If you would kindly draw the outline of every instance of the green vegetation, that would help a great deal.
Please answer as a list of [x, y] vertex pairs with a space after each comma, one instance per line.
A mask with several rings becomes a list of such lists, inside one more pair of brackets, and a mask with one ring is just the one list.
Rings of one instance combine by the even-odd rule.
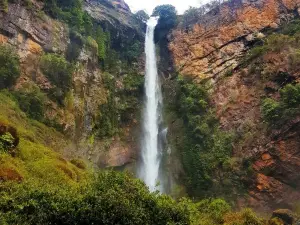
[[45, 94], [41, 92], [39, 88], [36, 86], [31, 86], [27, 89], [23, 89], [16, 91], [12, 93], [14, 95], [18, 102], [21, 110], [26, 113], [28, 117], [37, 120], [41, 122], [43, 122], [44, 118], [45, 108], [46, 97]]
[[117, 87], [118, 83], [116, 77], [109, 73], [105, 73], [103, 79], [104, 77], [105, 86], [108, 91], [107, 103], [100, 106], [100, 114], [94, 128], [96, 132], [98, 137], [110, 137], [121, 132], [120, 128], [129, 123], [133, 119], [132, 116], [136, 113], [140, 106], [140, 99], [142, 95], [144, 77], [139, 74], [133, 68], [132, 70], [128, 68], [128, 74], [124, 75], [123, 80], [123, 87]]
[[165, 5], [161, 5], [156, 7], [153, 11], [152, 16], [159, 16], [159, 20], [157, 25], [156, 28], [155, 34], [156, 38], [154, 38], [158, 41], [160, 41], [166, 39], [167, 35], [177, 24], [177, 12], [175, 7], [171, 5], [167, 4]]
[[150, 18], [148, 14], [143, 10], [140, 10], [136, 12], [135, 15], [136, 18], [144, 22], [145, 24], [149, 18]]
[[259, 218], [250, 210], [245, 210], [239, 213], [232, 213], [231, 208], [223, 199], [205, 200], [195, 203], [187, 199], [182, 199], [178, 202], [167, 196], [156, 193], [150, 193], [147, 187], [140, 181], [132, 178], [129, 174], [109, 171], [96, 174], [90, 178], [88, 183], [84, 182], [76, 186], [70, 186], [52, 185], [48, 183], [39, 184], [31, 180], [25, 181], [21, 184], [15, 183], [0, 183], [0, 213], [2, 221], [8, 224], [131, 224], [167, 224], [216, 225], [220, 224], [233, 225], [238, 224], [245, 225], [249, 224], [254, 225], [262, 225], [267, 223]]
[[[218, 120], [215, 118], [214, 113], [209, 106], [209, 96], [206, 90], [202, 87], [186, 79], [179, 77], [178, 81], [177, 102], [173, 109], [177, 112], [178, 116], [183, 119], [184, 125], [183, 137], [179, 143], [177, 143], [177, 148], [179, 149], [183, 166], [187, 176], [186, 181], [191, 194], [195, 196], [203, 195], [205, 192], [209, 192], [213, 190], [216, 194], [222, 194], [226, 193], [226, 187], [229, 181], [228, 174], [226, 174], [226, 166], [231, 157], [233, 137], [229, 132], [224, 132], [219, 129]], [[223, 169], [223, 175], [217, 172]], [[214, 191], [211, 187], [214, 186]]]
[[[64, 135], [45, 125], [34, 120], [29, 119], [20, 109], [18, 103], [12, 95], [4, 91], [0, 91], [0, 126], [2, 131], [3, 127], [7, 127], [5, 132], [1, 134], [2, 143], [4, 142], [4, 148], [9, 150], [0, 150], [0, 180], [5, 181], [13, 181], [32, 180], [36, 183], [42, 184], [46, 183], [59, 185], [63, 184], [68, 185], [77, 185], [77, 181], [81, 181], [86, 180], [87, 172], [70, 163], [65, 160], [56, 152], [52, 149], [58, 150], [64, 148], [68, 143]], [[11, 143], [12, 141], [11, 136], [15, 139], [12, 147]], [[8, 131], [12, 136], [6, 134]]]
[[68, 63], [64, 57], [59, 55], [53, 54], [46, 54], [42, 56], [41, 61], [41, 66], [40, 64], [41, 69], [54, 86], [51, 90], [49, 94], [51, 98], [55, 99], [56, 101], [62, 105], [63, 105], [63, 100], [66, 94], [70, 89], [72, 86], [72, 77], [74, 70], [74, 66], [70, 63]]
[[200, 21], [201, 17], [206, 13], [206, 9], [205, 11], [204, 8], [200, 7], [201, 8], [191, 7], [189, 9], [185, 11], [182, 17], [182, 23], [180, 24], [183, 29], [190, 29], [196, 24]]
[[0, 135], [0, 153], [3, 152], [8, 152], [15, 147], [14, 145], [15, 139], [11, 134], [10, 132], [6, 132]]
[[269, 52], [275, 52], [277, 53], [285, 51], [288, 56], [289, 54], [290, 62], [292, 68], [296, 68], [300, 59], [299, 53], [300, 49], [299, 50], [300, 37], [299, 39], [300, 31], [299, 20], [295, 20], [287, 24], [281, 26], [278, 33], [274, 33], [268, 36], [255, 44], [257, 45], [250, 49], [244, 61], [244, 65], [248, 65], [251, 61], [255, 60]]
[[80, 33], [84, 34], [89, 35], [92, 29], [92, 24], [91, 19], [87, 13], [83, 10], [82, 5], [82, 1], [80, 0], [42, 0], [45, 2], [44, 11], [51, 15], [53, 17], [57, 19], [59, 19], [67, 23], [71, 29], [75, 30]]
[[295, 19], [297, 20], [291, 21], [286, 25], [283, 26], [283, 28], [281, 28], [280, 33], [284, 34], [285, 35], [293, 36], [300, 32], [300, 21], [299, 19]]
[[8, 10], [8, 0], [0, 0], [0, 11], [2, 11], [7, 12]]
[[108, 32], [104, 32], [101, 26], [98, 26], [96, 30], [96, 35], [95, 33], [96, 38], [95, 39], [97, 43], [98, 47], [98, 56], [100, 61], [104, 61], [107, 57], [108, 51], [110, 47], [110, 33]]
[[129, 175], [113, 172], [103, 172], [93, 178], [89, 184], [80, 186], [79, 188], [67, 188], [55, 187], [45, 184], [41, 186], [25, 182], [24, 184], [11, 186], [11, 184], [8, 189], [4, 184], [0, 186], [1, 197], [0, 211], [4, 212], [2, 216], [7, 223], [12, 224], [80, 224], [166, 224], [170, 223], [179, 224], [189, 224], [189, 215], [184, 208], [174, 202], [170, 197], [151, 194], [143, 183], [137, 180], [132, 179]]
[[20, 75], [20, 67], [19, 58], [14, 49], [11, 47], [7, 45], [0, 45], [0, 89], [7, 88], [11, 87], [15, 82], [16, 80]]
[[278, 126], [282, 125], [288, 120], [292, 118], [296, 115], [299, 114], [300, 104], [300, 84], [294, 84], [296, 85], [289, 84], [280, 90], [280, 93], [281, 97], [279, 101], [269, 98], [264, 99], [262, 103], [262, 113], [264, 120], [268, 122], [271, 126]]

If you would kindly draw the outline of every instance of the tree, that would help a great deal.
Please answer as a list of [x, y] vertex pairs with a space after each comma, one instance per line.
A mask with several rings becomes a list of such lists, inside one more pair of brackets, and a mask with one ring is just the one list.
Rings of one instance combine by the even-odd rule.
[[206, 10], [204, 6], [199, 7], [201, 8], [191, 7], [187, 10], [184, 12], [182, 20], [182, 24], [183, 28], [187, 28], [188, 29], [192, 27], [192, 26], [200, 21], [202, 16], [206, 13]]
[[135, 17], [140, 20], [144, 22], [145, 24], [149, 18], [150, 18], [148, 14], [143, 10], [139, 10], [139, 11], [135, 13]]
[[177, 12], [175, 7], [169, 4], [165, 4], [167, 5], [161, 5], [156, 7], [153, 12], [152, 15], [153, 16], [159, 16], [159, 19], [157, 28], [169, 31], [170, 30], [176, 26], [177, 22]]
[[11, 87], [15, 82], [16, 80], [20, 75], [19, 57], [18, 56], [12, 48], [7, 45], [0, 45], [0, 89]]
[[41, 64], [40, 66], [42, 71], [51, 82], [54, 86], [50, 91], [50, 96], [54, 98], [58, 103], [63, 104], [62, 100], [65, 95], [70, 89], [72, 86], [72, 76], [74, 71], [74, 67], [71, 63], [67, 62], [65, 58], [62, 56], [55, 54], [47, 54], [42, 56], [41, 60]]

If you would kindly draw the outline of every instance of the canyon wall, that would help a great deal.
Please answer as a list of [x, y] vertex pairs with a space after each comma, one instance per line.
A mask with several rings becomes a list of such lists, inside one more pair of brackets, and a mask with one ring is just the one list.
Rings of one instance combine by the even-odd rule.
[[[291, 64], [291, 56], [297, 47], [284, 47], [286, 42], [279, 43], [274, 47], [258, 59], [253, 61], [251, 57], [255, 54], [251, 49], [257, 50], [262, 45], [275, 45], [276, 41], [272, 42], [273, 34], [278, 32], [289, 23], [299, 17], [300, 1], [257, 0], [259, 1], [229, 1], [204, 15], [191, 29], [183, 29], [180, 25], [171, 33], [169, 47], [178, 73], [198, 84], [209, 88], [211, 106], [215, 109], [220, 128], [224, 131], [235, 133], [236, 139], [233, 144], [232, 159], [250, 162], [253, 172], [251, 176], [240, 176], [239, 180], [244, 180], [246, 192], [244, 196], [239, 196], [237, 202], [241, 205], [249, 205], [258, 211], [271, 210], [277, 207], [284, 207], [293, 208], [300, 198], [300, 179], [299, 175], [300, 167], [300, 131], [299, 114], [295, 115], [281, 126], [275, 127], [268, 125], [262, 114], [262, 102], [266, 98], [280, 99], [280, 89], [289, 83], [297, 84], [300, 80], [299, 73], [299, 64]], [[166, 84], [167, 90], [174, 90], [171, 85]], [[284, 74], [284, 80], [278, 81], [281, 74]], [[177, 120], [172, 120], [173, 127]], [[282, 36], [275, 40], [285, 38]]]
[[[134, 134], [138, 126], [136, 119], [140, 113], [137, 109], [120, 129], [122, 135], [117, 134], [106, 138], [97, 138], [94, 129], [96, 121], [99, 117], [101, 105], [107, 104], [110, 90], [105, 86], [104, 71], [99, 66], [98, 62], [97, 49], [89, 47], [87, 43], [83, 45], [75, 62], [75, 69], [72, 76], [72, 87], [68, 95], [69, 104], [60, 105], [51, 99], [47, 99], [45, 116], [49, 121], [53, 121], [71, 142], [69, 145], [59, 150], [68, 158], [80, 157], [100, 167], [119, 167], [135, 161], [137, 141]], [[52, 18], [44, 12], [44, 3], [40, 1], [31, 1], [28, 6], [22, 1], [9, 2], [7, 9], [0, 11], [0, 43], [12, 46], [17, 50], [21, 64], [21, 75], [13, 88], [16, 91], [21, 90], [31, 85], [37, 86], [43, 93], [48, 93], [54, 86], [40, 68], [40, 63], [42, 56], [48, 53], [65, 56], [73, 43], [70, 37], [71, 30], [65, 22]], [[112, 48], [121, 52], [125, 44], [135, 40], [143, 41], [145, 25], [134, 17], [129, 8], [123, 1], [97, 1], [92, 0], [84, 2], [84, 9], [91, 15], [95, 22], [110, 34]], [[117, 84], [116, 92], [125, 90], [123, 81], [129, 72], [124, 68], [112, 74]], [[143, 71], [143, 62], [134, 66], [139, 73], [135, 76], [140, 76]]]

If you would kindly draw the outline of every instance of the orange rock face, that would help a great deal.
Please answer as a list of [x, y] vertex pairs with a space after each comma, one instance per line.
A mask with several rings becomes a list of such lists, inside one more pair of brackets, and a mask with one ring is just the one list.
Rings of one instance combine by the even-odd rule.
[[205, 78], [216, 78], [220, 75], [231, 71], [239, 65], [241, 57], [247, 48], [247, 42], [257, 38], [261, 38], [263, 29], [268, 28], [275, 28], [280, 24], [282, 19], [287, 19], [292, 17], [291, 11], [299, 6], [300, 0], [287, 0], [283, 1], [275, 0], [264, 0], [262, 1], [244, 1], [239, 5], [235, 5], [225, 4], [216, 15], [209, 13], [199, 23], [195, 25], [191, 31], [184, 31], [179, 28], [173, 32], [172, 39], [169, 45], [169, 49], [171, 50], [175, 64], [182, 74], [193, 76], [197, 80], [201, 80]]
[[[182, 75], [191, 76], [195, 82], [199, 82], [208, 80], [212, 81], [211, 100], [220, 122], [220, 127], [226, 131], [233, 131], [237, 136], [238, 141], [233, 145], [233, 156], [240, 159], [247, 159], [251, 161], [251, 167], [254, 176], [250, 178], [248, 192], [249, 196], [243, 205], [250, 205], [259, 211], [266, 210], [271, 210], [282, 207], [292, 208], [294, 201], [300, 201], [300, 118], [295, 118], [284, 126], [276, 129], [269, 126], [263, 120], [261, 112], [261, 106], [263, 98], [270, 97], [277, 99], [281, 98], [278, 90], [282, 87], [272, 79], [267, 80], [265, 76], [273, 76], [280, 73], [288, 74], [289, 79], [300, 82], [300, 66], [289, 63], [289, 57], [292, 53], [289, 48], [283, 48], [279, 51], [268, 52], [255, 64], [251, 64], [239, 67], [247, 52], [251, 47], [251, 43], [265, 37], [265, 29], [275, 29], [285, 21], [294, 17], [299, 12], [300, 0], [259, 0], [247, 1], [234, 1], [223, 5], [219, 11], [211, 11], [206, 15], [189, 31], [183, 30], [179, 27], [173, 31], [169, 45], [175, 65]], [[262, 67], [260, 72], [256, 71], [257, 64]]]

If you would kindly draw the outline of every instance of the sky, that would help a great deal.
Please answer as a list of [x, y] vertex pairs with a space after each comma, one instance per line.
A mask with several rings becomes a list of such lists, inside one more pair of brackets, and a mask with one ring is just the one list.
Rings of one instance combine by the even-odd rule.
[[125, 0], [125, 1], [130, 7], [133, 12], [135, 12], [142, 9], [143, 10], [144, 10], [149, 14], [151, 14], [153, 10], [157, 5], [168, 4], [175, 6], [179, 14], [182, 14], [185, 10], [189, 8], [189, 6], [200, 6], [201, 0]]

